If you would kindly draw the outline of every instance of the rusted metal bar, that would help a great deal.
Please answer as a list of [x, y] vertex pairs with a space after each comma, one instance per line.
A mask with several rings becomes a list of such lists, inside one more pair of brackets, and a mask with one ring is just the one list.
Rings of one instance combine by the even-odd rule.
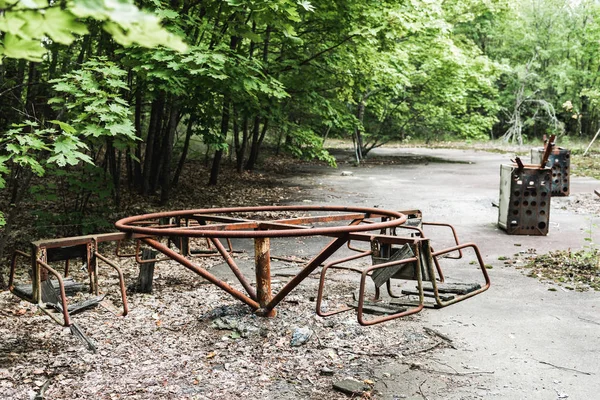
[[[382, 229], [400, 225], [406, 221], [406, 216], [401, 213], [373, 208], [320, 206], [267, 206], [265, 207], [247, 207], [212, 209], [188, 210], [149, 214], [125, 218], [118, 221], [115, 225], [121, 231], [145, 235], [158, 236], [218, 237], [245, 238], [268, 237], [291, 237], [321, 235], [334, 237], [344, 235], [350, 232], [357, 232]], [[364, 218], [381, 217], [390, 217], [388, 221], [380, 222], [367, 226], [355, 225], [301, 229], [292, 229], [290, 224], [285, 229], [263, 230], [238, 230], [239, 224], [228, 224], [215, 230], [207, 229], [208, 225], [202, 229], [192, 229], [191, 227], [162, 229], [157, 229], [153, 227], [142, 227], [134, 224], [138, 222], [150, 219], [173, 217], [187, 217], [191, 215], [249, 212], [267, 212], [270, 211], [288, 211], [343, 212], [364, 213]], [[249, 224], [248, 229], [256, 229], [258, 225]], [[321, 221], [327, 221], [327, 215]]]
[[32, 294], [34, 302], [39, 304], [41, 301], [41, 284], [43, 278], [43, 280], [47, 279], [48, 272], [41, 269], [37, 261], [38, 259], [46, 262], [46, 250], [43, 248], [41, 248], [32, 243], [31, 248], [31, 256], [30, 258], [33, 277], [32, 278]]
[[544, 169], [546, 165], [553, 148], [555, 144], [556, 135], [551, 135], [549, 139], [545, 144], [544, 151], [541, 161], [538, 167]]
[[324, 266], [321, 271], [316, 303], [316, 314], [322, 317], [327, 317], [354, 309], [353, 307], [347, 306], [333, 311], [323, 312], [321, 307], [325, 285], [325, 278], [328, 269], [337, 269], [352, 270], [356, 272], [363, 272], [359, 269], [350, 267], [337, 267], [337, 265], [354, 260], [369, 256], [374, 252], [370, 250], [332, 261]]
[[317, 255], [302, 269], [300, 273], [293, 278], [276, 294], [265, 308], [268, 311], [273, 310], [283, 299], [307, 277], [342, 246], [346, 243], [348, 239], [346, 235], [333, 240]]
[[238, 280], [242, 285], [246, 291], [249, 296], [254, 300], [258, 301], [257, 293], [252, 287], [250, 283], [241, 271], [231, 256], [230, 252], [228, 252], [219, 240], [215, 238], [210, 238], [211, 243], [212, 243], [228, 265]]
[[237, 223], [252, 222], [252, 220], [236, 217], [229, 217], [220, 215], [204, 214], [191, 214], [189, 218], [197, 221], [201, 225], [206, 226], [206, 221], [212, 222], [231, 223]]
[[97, 243], [94, 238], [86, 245], [87, 249], [86, 261], [88, 268], [88, 273], [90, 280], [90, 293], [94, 293], [97, 297], [99, 293], [98, 278], [98, 269], [97, 260], [94, 254], [97, 249]]
[[434, 296], [438, 307], [445, 307], [449, 305], [454, 304], [488, 290], [491, 284], [488, 273], [479, 249], [474, 243], [466, 243], [460, 245], [445, 249], [436, 252], [432, 252], [431, 255], [434, 259], [439, 256], [448, 253], [455, 251], [459, 249], [470, 248], [474, 250], [481, 271], [484, 277], [485, 285], [478, 289], [449, 301], [442, 301], [440, 297], [436, 282], [432, 280]]
[[[418, 246], [416, 257], [391, 262], [374, 265], [362, 271], [359, 292], [359, 297], [357, 311], [357, 318], [360, 325], [369, 326], [388, 321], [406, 316], [420, 312], [424, 307], [423, 281], [422, 278], [420, 260], [419, 262]], [[405, 311], [368, 320], [364, 318], [363, 312], [365, 296], [366, 278], [373, 270], [398, 265], [406, 264], [411, 262], [415, 263], [415, 267], [417, 278], [417, 286], [419, 293], [419, 305], [416, 307], [408, 309]]]
[[134, 239], [148, 236], [147, 235], [131, 234], [124, 232], [113, 232], [115, 233], [110, 233], [94, 235], [88, 235], [73, 237], [53, 239], [46, 239], [32, 242], [33, 245], [42, 248], [52, 248], [63, 247], [86, 244], [95, 239], [98, 243], [130, 239]]
[[[446, 223], [428, 222], [423, 222], [423, 225], [434, 226], [446, 227], [450, 228], [454, 239], [454, 243], [457, 247], [460, 244], [459, 241], [456, 230], [455, 229], [452, 225]], [[462, 256], [462, 251], [460, 248], [458, 251], [458, 256], [456, 257], [452, 256], [448, 256], [445, 258], [457, 259], [461, 259], [463, 255]]]
[[[36, 263], [51, 274], [51, 275], [55, 276], [58, 282], [59, 286], [63, 318], [64, 320], [63, 324], [66, 328], [71, 325], [68, 311], [68, 307], [64, 285], [64, 281], [58, 272], [41, 260], [37, 259]], [[40, 297], [39, 302], [40, 308], [45, 311], [45, 305], [41, 304], [42, 302]], [[54, 320], [60, 323], [61, 322], [49, 313], [46, 312], [46, 314], [50, 315]]]
[[142, 239], [145, 243], [171, 258], [179, 263], [225, 291], [229, 293], [234, 297], [255, 309], [260, 308], [259, 304], [254, 300], [234, 288], [225, 282], [222, 281], [202, 268], [197, 266], [183, 256], [175, 252], [154, 239], [149, 238]]
[[257, 299], [261, 308], [257, 312], [258, 315], [269, 317], [274, 317], [276, 314], [276, 310], [272, 309], [268, 310], [266, 309], [272, 299], [271, 286], [270, 259], [270, 238], [254, 238], [255, 260], [256, 283], [257, 289]]
[[399, 245], [410, 244], [414, 244], [418, 242], [421, 238], [415, 238], [396, 236], [376, 234], [362, 233], [348, 233], [348, 240], [354, 240], [368, 242], [375, 240], [383, 244], [394, 244]]
[[123, 307], [123, 311], [122, 316], [126, 316], [129, 310], [128, 306], [125, 283], [123, 273], [121, 269], [113, 262], [96, 251], [94, 254], [98, 258], [116, 270], [118, 274], [121, 294]]
[[299, 225], [320, 222], [331, 222], [352, 220], [361, 219], [361, 221], [364, 217], [364, 213], [352, 213], [350, 214], [343, 214], [323, 216], [315, 216], [299, 217], [286, 219], [282, 219], [271, 221], [274, 223], [284, 223], [288, 225]]

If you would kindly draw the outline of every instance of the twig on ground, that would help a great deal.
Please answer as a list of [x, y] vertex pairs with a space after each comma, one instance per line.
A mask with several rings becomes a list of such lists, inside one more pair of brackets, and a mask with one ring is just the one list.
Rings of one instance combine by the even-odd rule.
[[424, 380], [419, 386], [419, 387], [418, 391], [421, 396], [422, 396], [424, 400], [428, 400], [428, 397], [423, 393], [422, 388], [423, 384], [428, 380]]
[[444, 334], [439, 332], [438, 331], [428, 327], [423, 327], [424, 331], [429, 334], [432, 335], [436, 336], [444, 340], [451, 348], [456, 349], [451, 338]]
[[415, 354], [427, 352], [432, 350], [440, 346], [443, 342], [437, 342], [436, 344], [427, 348], [422, 349], [410, 352], [402, 353], [404, 356], [413, 355]]
[[548, 365], [553, 367], [559, 369], [576, 372], [579, 373], [586, 375], [593, 375], [593, 373], [583, 371], [571, 368], [559, 366], [548, 362], [537, 360], [535, 360], [542, 364]]
[[41, 400], [45, 399], [45, 392], [49, 386], [50, 382], [50, 379], [48, 379], [41, 387], [39, 391], [34, 398], [34, 400]]
[[451, 366], [439, 363], [446, 366], [454, 370], [456, 372], [451, 372], [435, 370], [433, 369], [423, 368], [419, 365], [411, 364], [411, 369], [418, 369], [424, 372], [434, 373], [438, 374], [458, 376], [474, 375], [483, 374], [494, 374], [496, 371], [480, 371], [464, 372], [460, 372], [456, 370]]
[[451, 372], [441, 371], [430, 369], [422, 369], [423, 371], [447, 375], [462, 376], [472, 375], [485, 374], [493, 374], [496, 372], [494, 371], [482, 371], [462, 372]]
[[455, 368], [448, 364], [446, 364], [436, 360], [432, 360], [435, 362], [439, 364], [447, 367], [451, 369], [456, 373], [459, 373]]
[[[352, 354], [369, 356], [374, 357], [390, 357], [397, 358], [401, 355], [400, 354], [391, 352], [369, 352], [359, 351], [349, 350], [349, 349], [345, 347], [339, 350], [344, 351]], [[324, 346], [327, 347], [332, 348], [334, 347]]]
[[592, 320], [580, 317], [579, 318], [579, 319], [584, 321], [599, 325], [600, 325], [600, 322], [599, 322]]
[[315, 330], [314, 332], [313, 332], [316, 338], [317, 338], [318, 344], [318, 348], [321, 349], [327, 347], [325, 346], [324, 346], [319, 336]]

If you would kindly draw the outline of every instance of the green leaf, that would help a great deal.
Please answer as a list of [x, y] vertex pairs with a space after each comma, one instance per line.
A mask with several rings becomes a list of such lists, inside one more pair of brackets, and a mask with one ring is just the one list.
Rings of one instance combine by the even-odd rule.
[[107, 130], [97, 125], [87, 124], [82, 132], [86, 135], [90, 135], [95, 137], [99, 137], [107, 134]]
[[56, 120], [52, 120], [48, 122], [58, 125], [65, 133], [72, 134], [73, 134], [77, 131], [71, 125], [61, 121]]
[[124, 46], [129, 46], [136, 44], [146, 47], [153, 47], [164, 46], [182, 52], [187, 50], [187, 45], [177, 36], [168, 31], [160, 25], [160, 19], [155, 15], [139, 10], [132, 2], [125, 0], [73, 0], [70, 9], [76, 17], [83, 18], [91, 17], [98, 20], [106, 21], [103, 25], [103, 29], [112, 35], [113, 39]]
[[53, 7], [45, 11], [44, 18], [44, 24], [37, 29], [43, 30], [53, 41], [68, 45], [72, 43], [75, 38], [75, 35], [83, 35], [88, 33], [87, 27], [83, 24], [77, 21], [75, 16], [70, 12], [66, 10], [62, 10], [58, 7]]
[[11, 58], [24, 59], [35, 62], [41, 62], [43, 56], [46, 52], [46, 50], [38, 40], [33, 40], [21, 39], [10, 33], [6, 33], [4, 37], [3, 49], [4, 56]]
[[63, 104], [65, 101], [65, 99], [57, 97], [52, 97], [54, 98], [50, 98], [47, 103], [50, 104]]
[[125, 136], [131, 137], [135, 136], [135, 130], [132, 122], [128, 120], [124, 120], [123, 122], [119, 123], [112, 124], [106, 125], [106, 129], [114, 136], [118, 136], [121, 134]]
[[25, 25], [26, 21], [20, 17], [18, 13], [10, 12], [12, 13], [5, 13], [4, 15], [0, 15], [0, 31], [7, 32], [13, 34], [20, 34], [21, 28]]

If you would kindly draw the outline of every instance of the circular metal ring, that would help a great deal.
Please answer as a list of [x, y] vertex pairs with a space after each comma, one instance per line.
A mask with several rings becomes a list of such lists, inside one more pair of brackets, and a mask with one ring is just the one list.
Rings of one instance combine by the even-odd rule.
[[[219, 238], [262, 238], [316, 236], [316, 235], [337, 237], [352, 232], [374, 231], [401, 225], [407, 220], [406, 215], [393, 211], [374, 208], [334, 206], [260, 206], [258, 207], [240, 207], [187, 210], [154, 213], [128, 217], [118, 221], [114, 224], [120, 231], [152, 236], [177, 236]], [[142, 226], [137, 224], [147, 224], [160, 219], [167, 218], [209, 219], [213, 217], [216, 221], [219, 214], [242, 213], [279, 212], [283, 211], [294, 211], [298, 212], [311, 211], [346, 213], [359, 213], [365, 215], [360, 219], [378, 217], [389, 219], [379, 222], [341, 226], [319, 227], [285, 228], [277, 225], [286, 225], [285, 219], [274, 222], [256, 220], [240, 220], [234, 223], [220, 224], [214, 228], [209, 226], [189, 227], [178, 227]], [[311, 218], [313, 222], [328, 222], [340, 220], [334, 216], [319, 216]]]

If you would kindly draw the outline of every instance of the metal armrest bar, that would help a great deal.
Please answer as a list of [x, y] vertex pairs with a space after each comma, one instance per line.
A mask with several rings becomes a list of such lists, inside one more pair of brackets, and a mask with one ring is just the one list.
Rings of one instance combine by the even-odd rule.
[[[458, 246], [460, 245], [456, 230], [455, 229], [452, 225], [446, 223], [428, 222], [423, 222], [423, 225], [436, 226], [444, 226], [450, 228], [452, 232], [454, 239], [455, 245]], [[458, 249], [458, 257], [452, 257], [448, 256], [445, 258], [456, 259], [461, 259], [463, 256], [461, 249]]]
[[52, 314], [46, 311], [45, 307], [42, 307], [42, 301], [40, 297], [40, 303], [38, 304], [43, 311], [53, 319], [57, 322], [68, 328], [71, 324], [70, 319], [68, 311], [68, 306], [66, 298], [66, 294], [63, 280], [59, 273], [47, 264], [41, 260], [37, 259], [36, 263], [43, 268], [56, 277], [59, 285], [63, 318], [64, 318], [64, 321], [61, 321]]
[[126, 289], [122, 270], [114, 263], [99, 253], [95, 252], [95, 256], [110, 266], [117, 271], [118, 275], [123, 307], [123, 316], [126, 316], [128, 313], [128, 305], [126, 293]]
[[353, 308], [351, 307], [347, 307], [336, 310], [332, 312], [322, 312], [321, 307], [323, 296], [323, 292], [325, 285], [325, 281], [326, 271], [331, 268], [334, 269], [338, 269], [351, 270], [360, 273], [362, 272], [362, 269], [351, 267], [346, 267], [338, 266], [338, 264], [369, 256], [373, 253], [369, 250], [364, 252], [336, 260], [333, 261], [327, 264], [322, 268], [317, 296], [316, 307], [316, 314], [322, 317], [326, 317], [350, 310]]
[[[420, 264], [418, 256], [397, 261], [374, 265], [362, 271], [361, 277], [357, 315], [358, 323], [364, 326], [369, 326], [417, 313], [421, 311], [424, 307], [424, 301], [423, 284]], [[366, 279], [369, 273], [374, 270], [391, 266], [405, 264], [412, 262], [416, 262], [417, 284], [419, 295], [419, 304], [418, 306], [399, 313], [384, 316], [368, 320], [363, 317], [364, 297]]]
[[479, 264], [480, 268], [485, 280], [485, 285], [474, 291], [458, 297], [452, 300], [445, 302], [440, 299], [436, 282], [432, 281], [433, 290], [437, 305], [440, 307], [444, 307], [461, 301], [474, 296], [485, 291], [489, 288], [491, 283], [482, 257], [479, 248], [473, 243], [466, 243], [438, 251], [431, 254], [434, 259], [438, 256], [462, 249], [467, 248], [472, 248], [474, 251]]

